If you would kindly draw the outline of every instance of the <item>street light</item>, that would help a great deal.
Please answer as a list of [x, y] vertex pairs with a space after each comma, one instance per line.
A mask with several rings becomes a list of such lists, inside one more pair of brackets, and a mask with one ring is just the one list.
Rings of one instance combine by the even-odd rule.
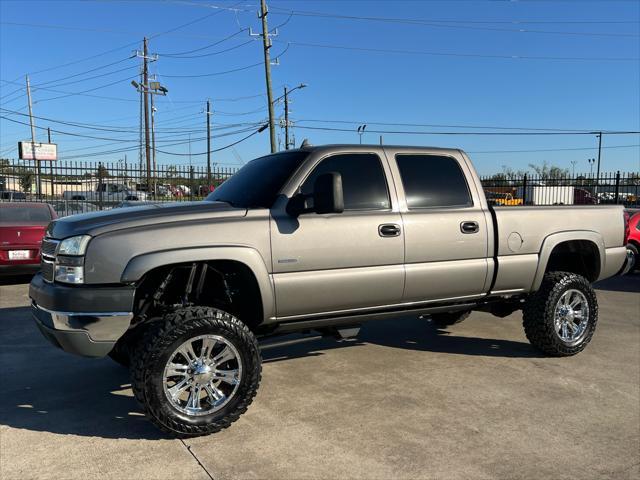
[[590, 158], [589, 157], [588, 162], [590, 166], [590, 175], [592, 175], [593, 171], [593, 165], [595, 164], [596, 160], [595, 158]]
[[572, 166], [572, 176], [575, 180], [575, 166], [577, 162], [576, 160], [573, 160], [570, 162]]
[[274, 103], [284, 98], [284, 111], [285, 145], [285, 149], [288, 150], [291, 143], [289, 139], [289, 129], [291, 125], [289, 119], [289, 95], [296, 90], [308, 87], [305, 83], [301, 83], [301, 84], [294, 88], [290, 90], [285, 86], [284, 89], [284, 94], [273, 101]]
[[362, 144], [362, 137], [365, 132], [365, 130], [367, 126], [365, 123], [364, 125], [360, 125], [357, 129], [357, 132], [359, 136], [359, 143]]
[[[154, 120], [157, 109], [154, 105], [154, 95], [159, 95], [166, 96], [168, 93], [168, 89], [162, 85], [157, 81], [151, 81], [146, 84], [139, 84], [136, 80], [131, 80], [131, 84], [138, 92], [150, 95], [151, 103], [151, 125], [152, 147], [152, 161], [154, 174], [154, 178], [157, 174], [155, 138], [155, 124]], [[147, 192], [150, 192], [149, 177], [147, 180]], [[154, 198], [156, 194], [156, 187], [157, 183], [154, 179]]]

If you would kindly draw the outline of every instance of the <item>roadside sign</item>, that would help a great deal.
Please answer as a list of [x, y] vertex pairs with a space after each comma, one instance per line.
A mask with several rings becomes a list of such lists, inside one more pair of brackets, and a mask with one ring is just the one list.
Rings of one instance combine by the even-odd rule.
[[21, 141], [23, 142], [18, 142], [19, 158], [23, 160], [46, 160], [53, 161], [57, 160], [57, 144], [49, 143], [33, 143], [29, 141]]

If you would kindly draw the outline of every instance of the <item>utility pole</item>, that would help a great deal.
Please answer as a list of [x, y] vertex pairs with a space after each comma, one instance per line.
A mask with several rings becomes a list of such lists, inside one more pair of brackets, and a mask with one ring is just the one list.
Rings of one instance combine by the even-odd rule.
[[150, 193], [151, 183], [151, 163], [150, 140], [149, 122], [148, 73], [148, 41], [146, 36], [143, 41], [143, 86], [144, 112], [145, 143], [146, 165], [146, 173], [147, 181], [146, 183], [147, 193]]
[[599, 140], [598, 147], [597, 168], [597, 176], [599, 180], [601, 162], [601, 158], [602, 140], [602, 132], [598, 132], [600, 133], [597, 135]]
[[210, 191], [212, 183], [211, 182], [211, 141], [210, 118], [211, 114], [210, 107], [210, 102], [211, 101], [207, 100], [206, 109], [206, 115], [207, 137], [207, 190]]
[[36, 153], [35, 144], [36, 140], [35, 127], [32, 110], [32, 101], [31, 94], [30, 83], [28, 75], [26, 75], [26, 86], [28, 102], [28, 107], [30, 123], [31, 133], [31, 139], [32, 155], [34, 162], [36, 166], [36, 192], [38, 197], [40, 197], [42, 192], [41, 193], [40, 166], [40, 161], [36, 159]]
[[288, 90], [286, 86], [284, 88], [284, 105], [285, 127], [285, 150], [288, 150], [290, 145], [289, 136], [289, 111], [288, 94]]
[[[49, 161], [50, 172], [51, 192], [52, 199], [55, 195], [54, 184], [53, 159]], [[47, 129], [48, 139], [48, 143], [50, 144], [52, 143], [51, 134], [51, 130], [49, 126]]]
[[264, 55], [265, 74], [267, 94], [269, 118], [270, 139], [271, 153], [275, 153], [277, 150], [275, 126], [274, 110], [272, 90], [271, 77], [270, 49], [272, 45], [267, 23], [267, 16], [268, 12], [266, 4], [266, 0], [261, 0], [261, 11], [259, 16], [262, 21], [262, 31]]
[[[139, 144], [138, 161], [139, 159], [138, 180], [141, 182], [142, 173], [143, 169], [143, 156], [144, 158], [143, 147], [143, 95], [144, 95], [142, 90], [140, 90], [139, 105]], [[140, 72], [140, 83], [143, 84], [142, 72]]]
[[157, 172], [156, 157], [155, 134], [155, 114], [154, 97], [153, 93], [150, 94], [151, 106], [151, 129], [152, 149], [153, 179], [154, 177], [153, 186], [153, 193], [155, 199], [157, 188]]
[[596, 200], [598, 197], [598, 188], [600, 177], [601, 158], [602, 138], [602, 132], [599, 132], [597, 136], [598, 138], [598, 153], [597, 160], [596, 177], [595, 194]]

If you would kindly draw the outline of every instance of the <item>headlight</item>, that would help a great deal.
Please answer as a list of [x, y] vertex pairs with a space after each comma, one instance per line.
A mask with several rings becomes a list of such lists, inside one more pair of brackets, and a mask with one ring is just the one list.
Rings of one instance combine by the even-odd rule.
[[65, 239], [59, 244], [56, 257], [55, 266], [55, 281], [73, 284], [80, 284], [84, 283], [84, 255], [91, 237], [87, 235], [82, 235]]
[[91, 238], [90, 236], [86, 235], [79, 235], [81, 236], [76, 236], [65, 239], [59, 244], [57, 254], [60, 255], [72, 255], [77, 256], [84, 255], [88, 244]]
[[60, 265], [55, 265], [55, 281], [66, 283], [75, 284], [84, 284], [84, 267], [82, 266], [73, 267]]

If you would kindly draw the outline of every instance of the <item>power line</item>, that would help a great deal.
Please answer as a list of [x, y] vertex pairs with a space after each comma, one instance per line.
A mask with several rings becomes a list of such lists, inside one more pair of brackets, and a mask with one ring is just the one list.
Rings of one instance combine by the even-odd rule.
[[[67, 96], [75, 95], [114, 101], [135, 102], [139, 102], [139, 100], [137, 99], [87, 94], [80, 92], [74, 92], [62, 91], [50, 88], [40, 87], [39, 90], [56, 93], [61, 93]], [[261, 93], [257, 94], [236, 97], [218, 98], [213, 98], [210, 100], [217, 102], [236, 102], [265, 96], [265, 93]], [[202, 100], [170, 100], [170, 103], [189, 104], [201, 104]], [[0, 82], [3, 82], [14, 85], [21, 85], [21, 83], [2, 79], [0, 79]], [[16, 99], [6, 101], [5, 104], [14, 101], [20, 97], [16, 97]], [[18, 90], [24, 90], [23, 86]], [[192, 107], [183, 107], [187, 109]]]
[[[74, 155], [69, 156], [61, 155], [60, 160], [69, 160], [79, 158], [86, 158], [100, 156], [117, 153], [122, 153], [130, 151], [134, 151], [138, 149], [140, 145], [139, 144], [133, 146], [97, 152], [92, 152], [84, 154]], [[232, 136], [250, 131], [254, 131], [252, 134], [237, 141], [234, 145], [248, 138], [257, 132], [253, 127], [249, 129], [244, 129], [217, 135], [213, 135], [212, 138], [222, 138], [228, 136]], [[204, 141], [207, 137], [200, 137], [195, 139], [182, 140], [177, 142], [167, 143], [167, 140], [163, 141], [165, 147], [183, 145], [190, 143]], [[184, 154], [164, 152], [162, 150], [156, 149], [157, 152], [159, 152], [177, 156], [187, 156], [190, 154]], [[211, 150], [211, 152], [220, 151], [218, 150]], [[221, 148], [229, 148], [229, 146]]]
[[161, 76], [165, 78], [198, 78], [216, 76], [228, 74], [246, 70], [262, 65], [262, 62], [257, 63], [224, 71], [215, 72], [203, 74], [181, 75], [172, 75], [162, 74]]
[[[492, 154], [515, 153], [526, 153], [547, 152], [570, 151], [589, 151], [599, 148], [596, 146], [592, 147], [577, 147], [569, 148], [547, 149], [519, 150], [503, 150], [481, 151], [467, 151], [467, 153], [474, 154]], [[601, 149], [608, 149], [629, 148], [640, 147], [640, 144], [633, 144], [631, 145], [627, 145], [605, 146]]]
[[181, 156], [194, 156], [207, 155], [207, 153], [213, 153], [221, 151], [230, 148], [267, 129], [269, 124], [265, 124], [257, 130], [237, 141], [222, 147], [213, 150], [197, 153], [188, 153], [184, 154], [175, 152], [169, 152], [158, 150], [157, 151], [168, 155]]
[[[487, 132], [433, 131], [402, 131], [380, 130], [367, 130], [367, 133], [388, 134], [421, 135], [426, 135], [471, 136], [543, 136], [566, 135], [596, 135], [600, 133], [599, 131], [586, 132], [564, 131], [542, 132], [538, 131], [534, 132]], [[354, 133], [355, 129], [351, 129], [328, 127], [314, 127], [297, 125], [296, 128], [311, 130], [326, 131], [333, 131]], [[603, 133], [609, 135], [619, 135], [640, 134], [640, 131], [608, 131]]]
[[174, 59], [190, 59], [208, 57], [225, 53], [232, 51], [247, 45], [254, 42], [254, 40], [249, 40], [242, 43], [225, 49], [213, 52], [203, 54], [193, 55], [164, 55], [165, 58]]
[[165, 53], [158, 53], [158, 55], [171, 57], [176, 56], [188, 55], [197, 52], [213, 47], [230, 39], [233, 38], [241, 33], [245, 32], [248, 29], [244, 28], [228, 36], [217, 41], [202, 47], [186, 51], [181, 52]]
[[[194, 24], [206, 19], [224, 12], [221, 8], [220, 10], [213, 12], [202, 17], [199, 17], [193, 20], [186, 23], [170, 29], [150, 36], [149, 39], [153, 39], [159, 36], [168, 34], [176, 31], [183, 28]], [[237, 5], [242, 2], [238, 2]]]
[[[487, 31], [540, 34], [579, 36], [622, 37], [638, 38], [640, 35], [636, 34], [605, 32], [556, 31], [519, 28], [505, 28], [470, 25], [473, 22], [461, 21], [452, 22], [434, 21], [418, 19], [379, 17], [347, 15], [286, 9], [274, 7], [274, 14], [289, 15], [307, 17], [330, 18], [334, 19], [364, 21], [403, 24], [445, 29], [461, 29]], [[275, 10], [284, 10], [285, 12], [279, 13]], [[520, 22], [521, 25], [526, 22]]]
[[57, 96], [53, 97], [50, 97], [38, 100], [37, 104], [38, 103], [65, 98], [70, 96], [81, 95], [98, 90], [100, 90], [117, 84], [121, 84], [127, 81], [137, 78], [137, 76], [127, 76], [129, 77], [122, 78], [110, 83], [78, 92], [72, 92]]
[[[59, 83], [50, 86], [55, 88], [68, 85], [80, 83], [108, 76], [128, 70], [134, 69], [138, 68], [137, 64], [108, 72], [90, 77], [82, 79], [75, 80], [67, 82]], [[34, 86], [33, 88], [35, 89], [39, 88]]]
[[[69, 132], [53, 129], [51, 129], [51, 132], [64, 135], [101, 140], [110, 141], [117, 141], [119, 140], [124, 142], [131, 141], [138, 141], [136, 140], [130, 140], [109, 138], [92, 136], [75, 133]], [[24, 125], [29, 126], [29, 123], [22, 122], [5, 116], [0, 114], [0, 119], [2, 119], [15, 123]], [[35, 127], [41, 130], [48, 130], [44, 127], [37, 126]]]
[[[37, 74], [73, 65], [106, 55], [117, 51], [137, 45], [139, 43], [136, 41], [86, 57], [62, 64], [35, 71], [29, 73], [30, 76]], [[172, 28], [168, 30], [151, 35], [150, 38], [153, 38], [175, 32], [175, 31], [203, 20], [211, 17], [222, 12], [224, 10], [220, 10]], [[97, 29], [91, 29], [79, 27], [69, 27], [53, 25], [35, 24], [11, 22], [0, 22], [0, 24], [7, 25], [26, 26], [46, 28], [57, 28], [73, 30], [87, 30], [100, 31]], [[138, 34], [138, 32], [127, 32], [130, 33]]]
[[422, 51], [418, 50], [392, 49], [387, 49], [367, 47], [359, 47], [347, 45], [324, 44], [292, 41], [281, 41], [275, 40], [281, 43], [288, 43], [288, 45], [316, 48], [335, 49], [388, 54], [400, 54], [455, 57], [484, 58], [518, 60], [557, 60], [564, 61], [568, 60], [575, 61], [640, 61], [639, 57], [571, 57], [549, 56], [513, 55], [491, 54], [483, 54], [452, 52]]
[[[405, 18], [383, 17], [354, 16], [334, 14], [322, 12], [314, 12], [298, 10], [293, 10], [281, 7], [271, 7], [275, 14], [282, 15], [305, 16], [316, 16], [332, 18], [377, 21], [382, 21], [395, 23], [400, 22], [405, 22], [452, 23], [475, 24], [507, 24], [511, 25], [526, 24], [638, 24], [639, 22], [635, 20], [530, 20], [524, 19], [502, 20], [481, 20], [475, 19], [471, 20], [463, 19], [411, 19]], [[165, 3], [172, 3], [193, 6], [210, 8], [223, 9], [234, 12], [252, 12], [252, 10], [232, 7], [226, 7], [210, 4], [176, 0], [166, 0]], [[279, 9], [281, 13], [276, 12]]]
[[360, 125], [364, 124], [373, 125], [392, 126], [415, 127], [455, 128], [485, 129], [502, 130], [516, 130], [539, 131], [583, 132], [591, 132], [595, 131], [600, 132], [607, 133], [607, 129], [580, 129], [558, 128], [522, 127], [509, 126], [509, 127], [490, 125], [449, 124], [434, 124], [412, 123], [390, 122], [380, 122], [361, 120], [343, 120], [321, 119], [303, 119], [301, 120], [296, 120], [297, 123], [308, 122], [345, 124]]
[[73, 61], [63, 64], [43, 69], [29, 73], [29, 75], [33, 75], [57, 69], [77, 64], [112, 53], [132, 46], [137, 45], [138, 42], [132, 42], [119, 47], [114, 48], [109, 50]]
[[[43, 82], [33, 85], [34, 88], [39, 87], [43, 85], [48, 85], [52, 83], [55, 83], [80, 76], [97, 71], [110, 66], [116, 65], [131, 59], [133, 57], [129, 56], [130, 57], [123, 58], [117, 61], [113, 62], [88, 70], [83, 71], [78, 73], [53, 80]], [[97, 78], [95, 77], [89, 77], [92, 78]]]

